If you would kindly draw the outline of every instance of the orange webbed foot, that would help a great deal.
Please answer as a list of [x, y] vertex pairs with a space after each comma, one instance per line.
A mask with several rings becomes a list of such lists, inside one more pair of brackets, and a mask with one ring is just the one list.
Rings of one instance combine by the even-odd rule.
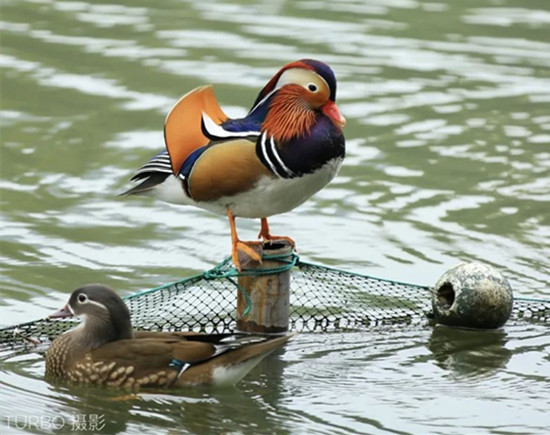
[[292, 238], [285, 236], [281, 236], [271, 235], [268, 223], [266, 218], [261, 218], [261, 228], [257, 238], [261, 238], [264, 241], [269, 243], [282, 240], [288, 242], [294, 250], [296, 244]]
[[245, 242], [237, 239], [233, 242], [232, 251], [232, 259], [234, 264], [238, 271], [242, 271], [242, 266], [246, 264], [251, 261], [262, 262], [262, 247], [260, 242]]
[[242, 266], [251, 261], [262, 262], [262, 246], [260, 242], [244, 242], [238, 239], [235, 222], [235, 217], [229, 206], [226, 210], [229, 221], [231, 230], [232, 250], [232, 259], [234, 264], [238, 271], [242, 271]]

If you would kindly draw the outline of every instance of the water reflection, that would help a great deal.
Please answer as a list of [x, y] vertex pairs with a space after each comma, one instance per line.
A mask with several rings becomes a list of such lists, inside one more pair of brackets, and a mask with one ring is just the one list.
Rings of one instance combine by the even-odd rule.
[[474, 377], [487, 376], [501, 368], [505, 368], [511, 357], [513, 352], [505, 347], [508, 340], [506, 330], [478, 330], [446, 327], [442, 325], [436, 325], [426, 347], [432, 352], [437, 365], [441, 368], [447, 370], [460, 377]]

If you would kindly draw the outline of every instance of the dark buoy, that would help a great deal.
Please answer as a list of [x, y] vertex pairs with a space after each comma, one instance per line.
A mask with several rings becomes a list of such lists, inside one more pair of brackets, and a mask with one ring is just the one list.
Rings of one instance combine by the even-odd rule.
[[432, 306], [435, 319], [437, 323], [452, 326], [486, 329], [492, 329], [502, 327], [510, 316], [513, 304], [513, 296], [511, 286], [505, 277], [491, 267], [485, 264], [474, 262], [472, 263], [462, 263], [448, 270], [436, 283], [432, 297]]
[[247, 270], [257, 270], [258, 274], [244, 275], [239, 276], [238, 283], [246, 292], [239, 291], [237, 297], [237, 329], [244, 332], [277, 333], [286, 333], [289, 328], [290, 269], [275, 273], [269, 273], [270, 270], [278, 268], [287, 264], [283, 260], [291, 261], [293, 248], [287, 241], [278, 241], [273, 243], [263, 243], [263, 258], [262, 263], [247, 260]]

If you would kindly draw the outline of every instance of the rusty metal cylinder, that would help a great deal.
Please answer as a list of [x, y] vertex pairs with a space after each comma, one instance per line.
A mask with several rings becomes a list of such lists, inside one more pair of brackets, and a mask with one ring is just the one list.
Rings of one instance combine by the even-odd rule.
[[264, 243], [263, 248], [262, 263], [252, 261], [247, 264], [247, 271], [254, 271], [250, 274], [239, 276], [238, 283], [246, 293], [238, 290], [237, 299], [237, 329], [244, 332], [267, 333], [277, 334], [287, 332], [289, 328], [289, 303], [291, 270], [287, 269], [276, 273], [269, 273], [270, 269], [275, 269], [288, 264], [284, 262], [292, 259], [292, 246], [286, 241], [271, 243]]

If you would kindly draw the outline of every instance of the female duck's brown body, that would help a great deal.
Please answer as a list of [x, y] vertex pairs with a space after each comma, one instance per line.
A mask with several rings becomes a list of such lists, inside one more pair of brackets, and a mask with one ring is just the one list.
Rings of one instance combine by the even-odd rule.
[[202, 334], [190, 332], [162, 332], [132, 331], [128, 309], [120, 297], [109, 287], [98, 285], [88, 285], [74, 291], [67, 306], [50, 317], [54, 318], [75, 315], [83, 318], [82, 324], [59, 337], [52, 344], [46, 355], [46, 376], [51, 379], [61, 378], [80, 383], [90, 383], [136, 390], [142, 387], [177, 387], [202, 384], [227, 385], [236, 383], [273, 350], [281, 346], [289, 339], [290, 335], [274, 338], [235, 334]]

